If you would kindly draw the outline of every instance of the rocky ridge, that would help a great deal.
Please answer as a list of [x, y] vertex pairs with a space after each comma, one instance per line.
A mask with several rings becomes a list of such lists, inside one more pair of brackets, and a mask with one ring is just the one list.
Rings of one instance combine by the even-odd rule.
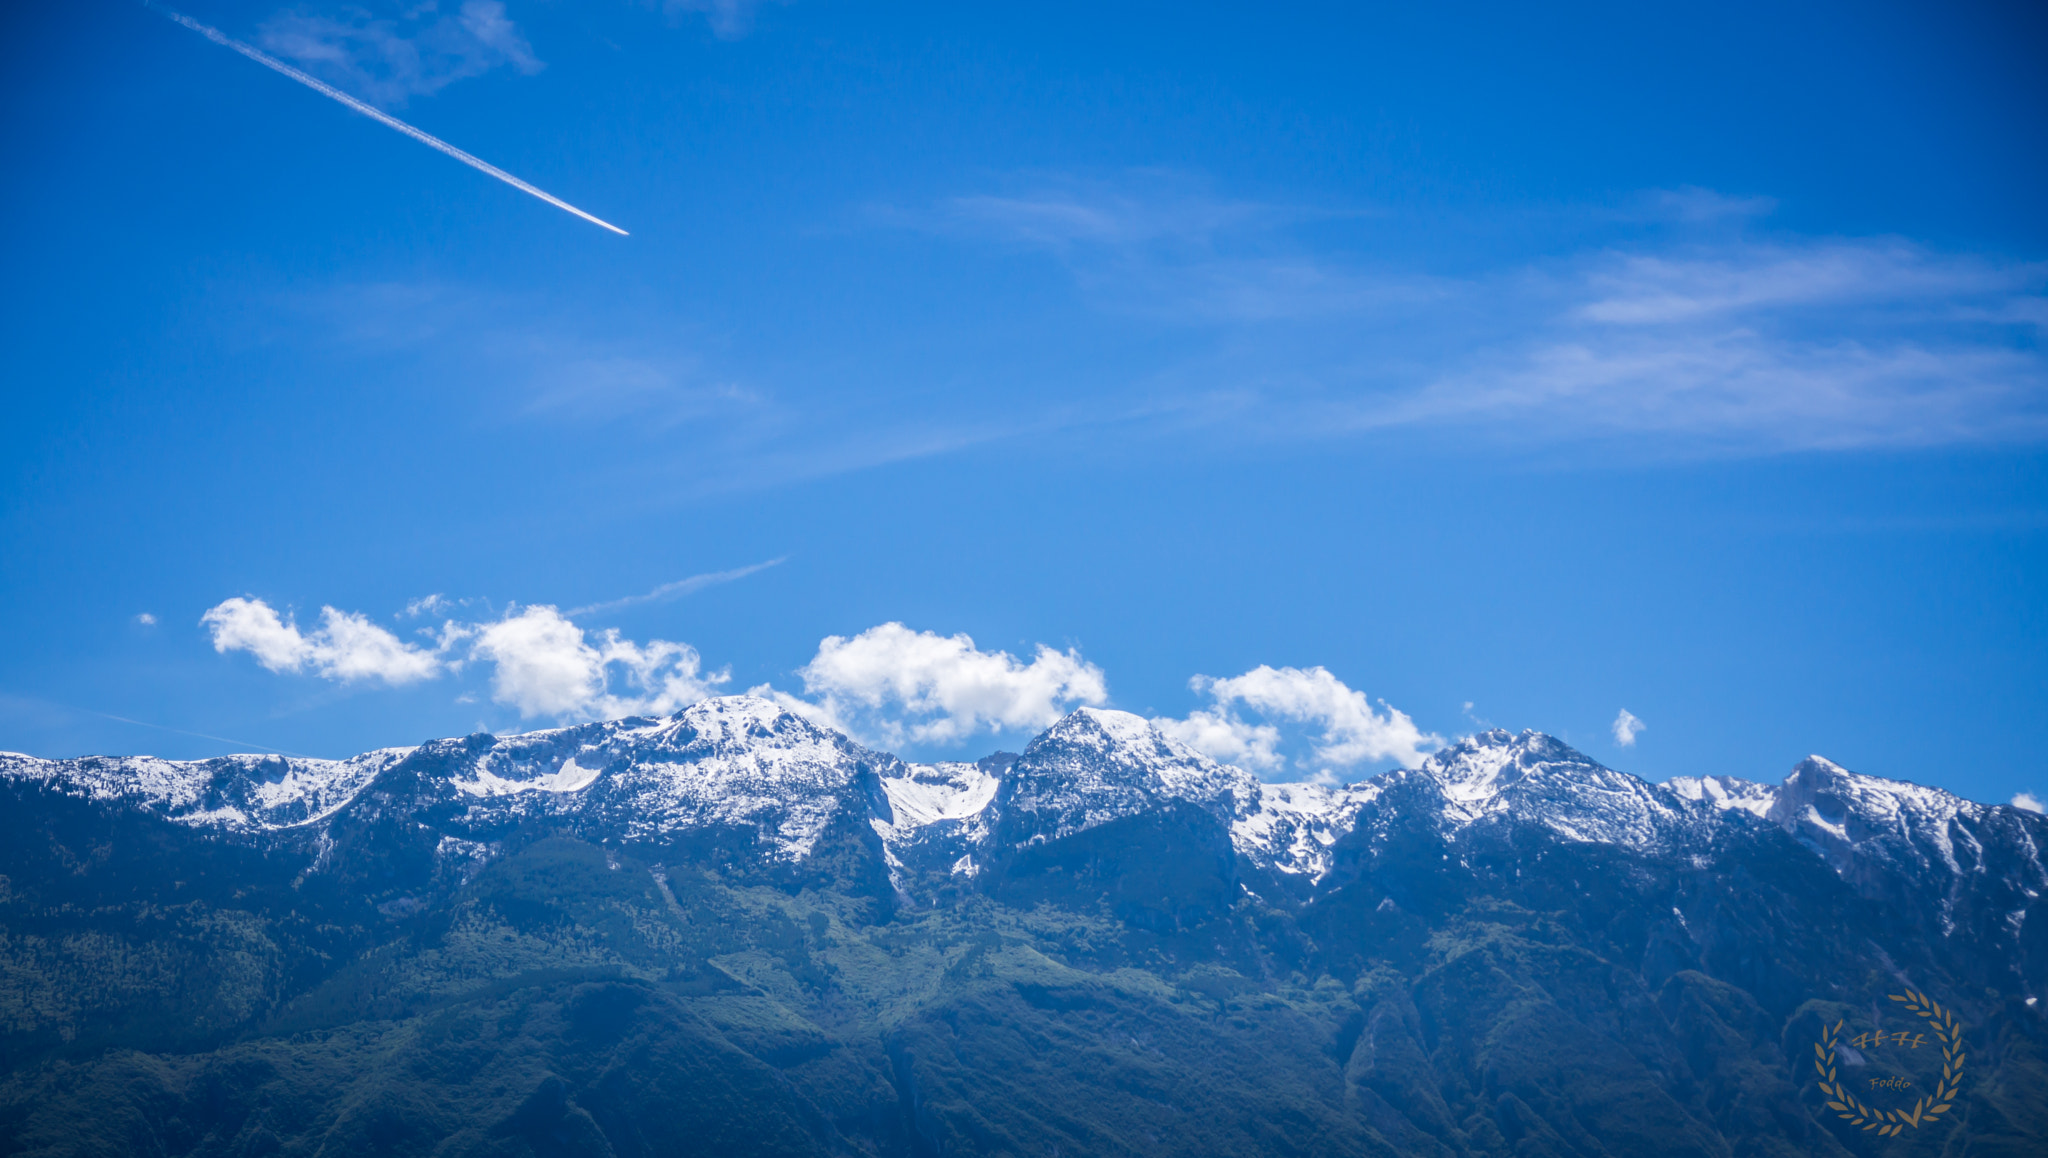
[[708, 699], [665, 718], [637, 717], [501, 737], [482, 734], [331, 760], [242, 755], [195, 762], [101, 757], [53, 761], [0, 753], [0, 775], [103, 801], [119, 801], [234, 840], [320, 831], [353, 810], [401, 805], [473, 855], [498, 832], [536, 818], [570, 821], [601, 839], [640, 844], [702, 829], [743, 833], [764, 860], [801, 863], [841, 812], [860, 811], [895, 869], [914, 861], [970, 876], [1005, 850], [1062, 838], [1177, 803], [1207, 812], [1228, 829], [1232, 846], [1251, 866], [1315, 883], [1331, 872], [1335, 847], [1367, 820], [1420, 812], [1447, 838], [1473, 828], [1533, 825], [1567, 841], [1676, 853], [1738, 817], [1777, 825], [1866, 892], [1934, 891], [1947, 905], [1995, 903], [2006, 922], [2048, 888], [2042, 817], [2013, 808], [1973, 803], [1936, 788], [1854, 774], [1816, 755], [1803, 762], [1778, 787], [1730, 777], [1678, 778], [1663, 786], [1606, 767], [1543, 733], [1491, 730], [1458, 740], [1421, 764], [1350, 785], [1272, 784], [1198, 753], [1129, 713], [1084, 707], [1055, 724], [1014, 757], [1003, 754], [975, 763], [908, 764], [754, 696]]
[[[1138, 716], [1089, 708], [1058, 722], [1016, 755], [911, 765], [759, 699], [730, 696], [681, 711], [501, 737], [479, 734], [328, 762], [247, 756], [199, 761], [0, 759], [0, 1153], [62, 1153], [83, 1131], [105, 1136], [95, 1152], [525, 1154], [690, 1152], [862, 1155], [1133, 1153], [1113, 1139], [1159, 1138], [1158, 1153], [1349, 1155], [1878, 1155], [1812, 1092], [1811, 1044], [1827, 1025], [1897, 1029], [1886, 995], [1916, 988], [1953, 1007], [1971, 1034], [1971, 1083], [1926, 1144], [1991, 1156], [2039, 1153], [2048, 1076], [2048, 919], [2041, 816], [1807, 760], [1777, 786], [1721, 776], [1650, 785], [1535, 732], [1486, 731], [1358, 785], [1268, 784], [1174, 742]], [[1907, 1049], [1885, 1071], [1931, 1083], [1940, 1058]]]

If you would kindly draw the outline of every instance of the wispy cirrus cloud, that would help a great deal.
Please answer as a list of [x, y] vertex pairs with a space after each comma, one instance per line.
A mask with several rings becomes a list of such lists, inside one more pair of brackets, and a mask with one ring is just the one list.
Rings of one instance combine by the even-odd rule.
[[536, 417], [600, 422], [627, 419], [658, 430], [711, 418], [762, 417], [773, 405], [761, 390], [707, 374], [698, 356], [603, 348], [578, 348], [572, 344], [553, 343], [545, 336], [529, 334], [521, 344], [528, 346], [532, 394], [523, 411]]
[[2048, 376], [2037, 353], [1995, 346], [1873, 338], [1794, 338], [1734, 325], [1721, 329], [1649, 334], [1593, 333], [1496, 352], [1480, 364], [1397, 397], [1358, 399], [1334, 423], [1359, 430], [1422, 426], [1467, 426], [1500, 429], [1519, 442], [1606, 436], [1657, 436], [1684, 441], [1693, 451], [1758, 452], [2035, 441], [2048, 436]]
[[1576, 307], [1577, 317], [1600, 324], [1650, 326], [1746, 315], [1761, 311], [1894, 311], [1907, 321], [1944, 322], [1983, 320], [1982, 307], [2037, 296], [2048, 270], [2030, 264], [1995, 264], [1970, 255], [1944, 255], [1894, 238], [1689, 247], [1669, 254], [1617, 253], [1591, 263], [1581, 276], [1580, 289], [1589, 299]]
[[411, 97], [434, 94], [450, 84], [504, 67], [530, 76], [544, 67], [500, 0], [465, 0], [450, 12], [429, 0], [382, 15], [360, 6], [299, 7], [277, 12], [258, 29], [260, 46], [373, 103], [388, 108], [403, 107]]
[[641, 0], [648, 7], [657, 8], [673, 23], [692, 15], [701, 16], [714, 34], [723, 39], [735, 39], [745, 35], [752, 27], [755, 12], [765, 0]]
[[[1005, 362], [963, 340], [938, 356], [866, 362], [813, 351], [739, 351], [723, 336], [638, 303], [612, 301], [585, 311], [456, 284], [349, 285], [293, 303], [292, 333], [326, 327], [338, 358], [409, 358], [426, 382], [468, 384], [486, 421], [583, 445], [583, 468], [657, 504], [825, 477], [1006, 442], [1173, 441], [1187, 446], [1344, 440], [1383, 446], [1399, 442], [1610, 463], [1739, 455], [2026, 442], [2048, 439], [2048, 267], [1937, 249], [1901, 239], [1758, 235], [1767, 202], [1687, 191], [1672, 204], [1648, 194], [1599, 220], [1622, 234], [1572, 251], [1441, 272], [1426, 253], [1382, 257], [1360, 239], [1403, 232], [1395, 217], [1221, 196], [1200, 180], [1152, 172], [1124, 181], [1030, 179], [1011, 188], [942, 200], [916, 212], [873, 210], [868, 221], [1051, 267], [1088, 311], [1114, 319], [1114, 332], [1086, 390], [1047, 383], [1072, 365]], [[691, 453], [674, 453], [685, 429]]]
[[947, 197], [923, 214], [877, 213], [878, 220], [1053, 254], [1068, 268], [1090, 300], [1103, 308], [1165, 321], [1209, 325], [1342, 318], [1439, 300], [1451, 286], [1430, 275], [1361, 268], [1286, 241], [1290, 229], [1365, 215], [1358, 212], [1217, 196], [1204, 181], [1173, 171], [1148, 169], [1119, 182], [1042, 177], [1015, 191]]
[[2040, 327], [2026, 320], [2040, 301], [2048, 268], [1939, 253], [1892, 239], [1729, 244], [1654, 255], [1610, 253], [1583, 261], [1546, 287], [1547, 309], [1530, 318], [1522, 333], [1500, 338], [1470, 361], [1403, 397], [1362, 404], [1354, 413], [1363, 426], [1514, 423], [1520, 437], [1653, 436], [1709, 451], [1823, 450], [2035, 441], [2048, 437], [2048, 361], [2041, 356]]
[[333, 285], [313, 293], [283, 292], [269, 301], [275, 332], [295, 336], [312, 332], [339, 358], [417, 359], [451, 381], [488, 383], [488, 408], [503, 420], [525, 420], [554, 427], [629, 428], [643, 436], [663, 434], [684, 423], [694, 424], [695, 435], [748, 444], [788, 425], [793, 415], [771, 391], [717, 372], [674, 326], [618, 321], [618, 310], [575, 311], [541, 296], [506, 293], [469, 284], [420, 280]]
[[1062, 263], [1092, 306], [1216, 333], [1221, 353], [1170, 368], [1158, 411], [1184, 423], [1218, 422], [1268, 438], [1355, 436], [1398, 429], [1465, 428], [1517, 443], [1653, 438], [1667, 451], [1720, 454], [2025, 441], [2048, 439], [2048, 364], [2040, 345], [2048, 320], [2048, 266], [1937, 250], [1899, 238], [1752, 237], [1772, 203], [1691, 189], [1638, 199], [1636, 214], [1659, 228], [1597, 248], [1450, 276], [1430, 272], [1424, 260], [1382, 261], [1300, 237], [1301, 229], [1342, 215], [1215, 197], [1199, 184], [1145, 173], [1123, 183], [1039, 181], [1023, 190], [942, 200], [921, 219], [926, 227], [965, 239], [1040, 251]]
[[1731, 195], [1712, 190], [1688, 186], [1676, 189], [1653, 190], [1638, 198], [1633, 215], [1652, 220], [1662, 220], [1694, 224], [1767, 217], [1778, 207], [1774, 197]]
[[[580, 311], [539, 296], [506, 293], [466, 284], [423, 281], [333, 285], [315, 292], [279, 292], [262, 305], [274, 334], [297, 341], [312, 333], [337, 363], [403, 365], [436, 390], [463, 392], [494, 427], [600, 442], [601, 450], [583, 456], [592, 473], [625, 478], [649, 503], [779, 485], [951, 453], [1001, 440], [1061, 429], [1066, 417], [1036, 402], [1011, 409], [1001, 399], [972, 394], [973, 408], [900, 406], [888, 382], [870, 391], [841, 388], [842, 369], [830, 375], [779, 371], [772, 377], [735, 368], [731, 357], [715, 359], [700, 352], [719, 343], [635, 303]], [[676, 454], [676, 434], [687, 428], [690, 454]]]
[[1303, 212], [1252, 200], [1221, 198], [1208, 191], [1205, 184], [1168, 171], [1138, 173], [1124, 183], [1067, 179], [1044, 180], [1008, 193], [959, 195], [941, 200], [924, 223], [967, 233], [981, 233], [1074, 255], [1093, 246], [1127, 251], [1139, 246], [1162, 246], [1183, 250], [1213, 249], [1228, 232], [1286, 224], [1303, 216]]

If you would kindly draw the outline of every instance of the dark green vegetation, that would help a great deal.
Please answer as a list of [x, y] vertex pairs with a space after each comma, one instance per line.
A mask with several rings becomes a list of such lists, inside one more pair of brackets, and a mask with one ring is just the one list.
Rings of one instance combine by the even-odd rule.
[[[1221, 823], [1197, 809], [1163, 809], [1025, 848], [970, 880], [912, 866], [892, 889], [877, 840], [849, 815], [800, 867], [770, 870], [710, 838], [684, 846], [608, 846], [592, 833], [529, 827], [504, 833], [495, 858], [463, 880], [410, 816], [368, 810], [327, 830], [320, 846], [234, 843], [141, 813], [16, 782], [0, 785], [0, 1150], [9, 1155], [1371, 1155], [2041, 1155], [2048, 1135], [2048, 1039], [2041, 1014], [1984, 982], [1996, 973], [1925, 933], [1926, 916], [1861, 898], [1819, 859], [1771, 825], [1730, 824], [1711, 849], [1662, 860], [1523, 828], [1474, 826], [1449, 844], [1425, 824], [1391, 824], [1346, 837], [1333, 879], [1301, 904], [1235, 856]], [[1906, 978], [1970, 1024], [1964, 1093], [1945, 1119], [1886, 1142], [1844, 1129], [1813, 1092], [1811, 1049], [1824, 1020], [1865, 1028]], [[1928, 1085], [1933, 1051], [1905, 1051], [1893, 1067]]]

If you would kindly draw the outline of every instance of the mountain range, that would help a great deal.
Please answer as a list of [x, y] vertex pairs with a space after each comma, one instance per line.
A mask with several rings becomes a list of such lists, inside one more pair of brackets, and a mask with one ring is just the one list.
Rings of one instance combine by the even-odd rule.
[[[1273, 784], [1197, 753], [1130, 713], [1080, 708], [1024, 746], [971, 763], [908, 764], [756, 697], [707, 699], [680, 712], [506, 736], [480, 734], [330, 761], [267, 756], [0, 761], [0, 1154], [1589, 1155], [2029, 1154], [2048, 1150], [2048, 817], [1806, 759], [1776, 784], [1718, 776], [1647, 783], [1537, 732], [1482, 731], [1404, 769], [1348, 785]], [[1962, 1029], [1945, 1041], [1910, 1002], [1931, 1001]]]

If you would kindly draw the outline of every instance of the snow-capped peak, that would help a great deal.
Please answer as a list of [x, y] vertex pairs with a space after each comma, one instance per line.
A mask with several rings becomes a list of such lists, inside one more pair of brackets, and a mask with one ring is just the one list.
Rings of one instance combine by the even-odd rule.
[[1141, 716], [1107, 709], [1081, 708], [1068, 715], [1032, 741], [1008, 772], [997, 800], [1004, 840], [1013, 843], [1064, 836], [1177, 800], [1195, 804], [1228, 821], [1256, 807], [1259, 789], [1256, 778], [1241, 769], [1219, 763], [1159, 731]]
[[238, 754], [197, 761], [173, 761], [147, 756], [44, 760], [12, 753], [0, 755], [0, 777], [42, 782], [59, 790], [102, 801], [130, 800], [169, 819], [194, 826], [249, 832], [286, 828], [318, 822], [342, 808], [383, 771], [411, 755], [413, 748], [386, 748], [338, 761], [264, 754]]
[[800, 862], [841, 812], [868, 819], [895, 871], [934, 867], [971, 875], [1022, 844], [1067, 836], [1123, 818], [1189, 803], [1226, 824], [1236, 850], [1265, 868], [1317, 881], [1331, 869], [1334, 845], [1363, 824], [1379, 825], [1398, 814], [1424, 814], [1448, 837], [1485, 824], [1539, 824], [1568, 840], [1672, 851], [1737, 811], [1778, 824], [1847, 876], [1867, 883], [1887, 874], [1993, 877], [2004, 892], [2030, 897], [2048, 890], [2042, 817], [1963, 800], [1939, 789], [1858, 774], [1816, 755], [1805, 760], [1777, 787], [1726, 776], [1680, 777], [1661, 787], [1608, 768], [1543, 733], [1489, 730], [1448, 745], [1413, 771], [1393, 771], [1356, 785], [1262, 784], [1245, 770], [1217, 762], [1127, 712], [1083, 707], [1052, 725], [1015, 758], [1002, 753], [979, 762], [909, 766], [757, 696], [704, 700], [665, 718], [639, 717], [504, 736], [474, 735], [332, 761], [251, 755], [182, 762], [143, 757], [49, 761], [0, 752], [0, 776], [119, 806], [139, 807], [179, 823], [237, 835], [305, 829], [326, 841], [333, 825], [399, 808], [463, 847], [482, 848], [529, 821], [557, 821], [602, 838], [661, 844], [696, 830], [731, 829], [768, 861]]
[[882, 782], [892, 813], [889, 823], [896, 828], [918, 828], [945, 821], [966, 821], [976, 816], [992, 802], [1000, 784], [1000, 776], [975, 763], [944, 762], [936, 764], [907, 766], [903, 775], [886, 778]]
[[1729, 776], [1681, 777], [1669, 779], [1664, 786], [1684, 799], [1708, 805], [1717, 810], [1741, 810], [1759, 817], [1767, 817], [1777, 798], [1778, 790], [1773, 786]]
[[657, 839], [690, 828], [719, 825], [758, 829], [770, 857], [795, 860], [807, 855], [862, 764], [885, 776], [901, 765], [891, 756], [875, 753], [758, 697], [736, 696], [702, 701], [666, 718], [637, 717], [498, 737], [483, 735], [373, 752], [341, 762], [237, 755], [199, 762], [173, 762], [148, 757], [59, 761], [0, 756], [0, 776], [42, 780], [67, 791], [102, 800], [132, 799], [172, 820], [196, 826], [255, 832], [304, 825], [338, 815], [385, 773], [405, 773], [396, 792], [420, 805], [438, 801], [456, 807], [448, 822], [470, 836], [519, 816], [543, 814], [592, 822], [629, 839]]
[[[1958, 836], [1974, 844], [1968, 825], [1982, 819], [1990, 809], [1937, 788], [1854, 773], [1821, 756], [1811, 755], [1795, 767], [1778, 791], [1768, 816], [1836, 862], [1849, 853], [1928, 861], [1929, 850], [1951, 874], [1964, 871], [1955, 842]], [[1965, 858], [1975, 863], [1979, 859], [1974, 851]]]
[[1661, 842], [1686, 816], [1676, 795], [1629, 774], [1607, 768], [1551, 736], [1529, 730], [1514, 735], [1499, 728], [1469, 736], [1431, 755], [1415, 774], [1434, 782], [1446, 801], [1445, 823], [1452, 831], [1486, 819], [1533, 821], [1571, 840], [1610, 843], [1642, 848]]
[[895, 757], [870, 750], [757, 696], [731, 696], [700, 701], [631, 743], [616, 766], [592, 786], [588, 812], [628, 839], [655, 839], [686, 829], [718, 826], [756, 829], [773, 857], [792, 861], [807, 856], [863, 766], [878, 777], [893, 775], [902, 765]]
[[1238, 818], [1232, 825], [1233, 842], [1238, 851], [1253, 861], [1279, 872], [1320, 880], [1332, 867], [1331, 846], [1354, 827], [1359, 811], [1382, 795], [1383, 784], [1371, 781], [1345, 786], [1300, 783], [1260, 784], [1258, 807]]

